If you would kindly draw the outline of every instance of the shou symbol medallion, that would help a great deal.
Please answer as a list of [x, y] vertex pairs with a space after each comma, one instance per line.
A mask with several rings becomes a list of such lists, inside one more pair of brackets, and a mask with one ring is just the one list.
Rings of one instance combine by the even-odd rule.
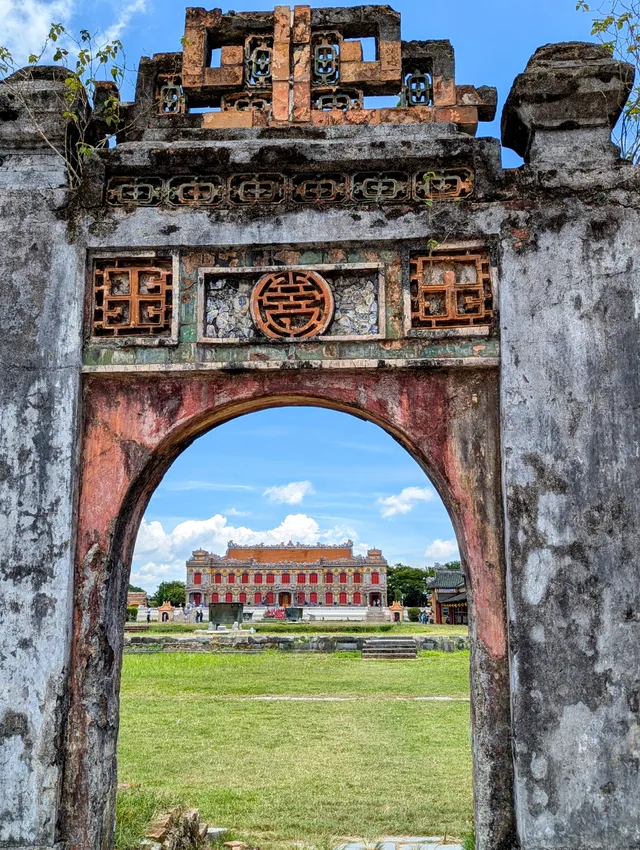
[[334, 301], [332, 292], [326, 280], [319, 273], [311, 271], [284, 270], [263, 275], [255, 285], [251, 298], [251, 315], [256, 326], [267, 336], [273, 339], [304, 339], [313, 337], [326, 331], [332, 319], [334, 310]]
[[277, 173], [234, 174], [227, 177], [216, 175], [161, 177], [111, 177], [107, 185], [106, 202], [112, 206], [236, 206], [278, 204], [288, 201], [298, 204], [342, 204], [403, 203], [471, 197], [474, 185], [473, 172], [465, 167], [450, 170], [409, 172], [361, 172], [351, 175], [340, 173], [303, 173], [291, 176]]

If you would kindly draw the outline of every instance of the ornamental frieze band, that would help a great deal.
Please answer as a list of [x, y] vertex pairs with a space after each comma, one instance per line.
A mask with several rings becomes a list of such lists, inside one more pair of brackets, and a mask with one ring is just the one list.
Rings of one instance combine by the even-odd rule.
[[473, 192], [473, 172], [466, 168], [439, 171], [423, 171], [411, 173], [400, 171], [356, 173], [352, 175], [330, 172], [289, 176], [277, 173], [234, 174], [226, 178], [220, 175], [204, 176], [148, 177], [112, 177], [107, 183], [106, 200], [110, 206], [174, 206], [213, 207], [228, 204], [235, 206], [255, 204], [280, 204], [287, 200], [297, 204], [353, 204], [426, 202], [434, 200], [459, 199], [470, 197]]

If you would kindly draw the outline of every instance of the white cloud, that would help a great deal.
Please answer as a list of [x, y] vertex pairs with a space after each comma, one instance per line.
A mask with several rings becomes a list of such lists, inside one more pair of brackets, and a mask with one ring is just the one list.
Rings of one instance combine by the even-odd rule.
[[390, 496], [385, 498], [379, 498], [377, 502], [380, 507], [381, 517], [389, 517], [401, 514], [406, 514], [410, 512], [418, 501], [431, 501], [434, 497], [434, 491], [428, 487], [406, 487], [399, 494]]
[[128, 26], [133, 16], [137, 13], [141, 13], [147, 11], [146, 0], [135, 0], [124, 5], [119, 8], [117, 19], [106, 31], [103, 37], [104, 42], [111, 42], [116, 39], [120, 39], [124, 31]]
[[349, 537], [354, 540], [357, 536], [353, 530], [342, 525], [322, 529], [316, 520], [303, 513], [287, 515], [276, 528], [264, 530], [256, 530], [248, 527], [230, 525], [226, 516], [219, 514], [204, 520], [189, 520], [178, 524], [172, 532], [166, 532], [161, 522], [143, 520], [138, 535], [134, 555], [131, 581], [153, 591], [160, 581], [185, 578], [185, 561], [190, 557], [193, 550], [200, 548], [223, 555], [230, 540], [242, 545], [252, 545], [263, 543], [273, 545], [292, 541], [311, 545], [321, 542], [338, 543]]
[[298, 482], [292, 482], [288, 484], [280, 486], [273, 486], [266, 489], [263, 495], [273, 502], [294, 505], [301, 504], [305, 496], [315, 492], [313, 487], [310, 481], [302, 481]]
[[239, 510], [233, 507], [224, 510], [227, 516], [250, 516], [252, 512]]
[[182, 481], [162, 483], [160, 486], [164, 489], [170, 491], [194, 491], [198, 490], [211, 491], [251, 491], [257, 488], [249, 485], [232, 483], [224, 483], [200, 480], [188, 480]]
[[67, 24], [73, 14], [75, 7], [74, 0], [26, 0], [0, 0], [0, 42], [11, 51], [17, 66], [26, 64], [29, 53], [39, 54], [43, 47], [52, 22]]
[[[72, 35], [76, 34], [72, 25], [76, 19], [78, 28], [83, 27], [95, 34], [95, 45], [99, 47], [116, 39], [121, 39], [135, 14], [147, 12], [147, 0], [125, 0], [113, 6], [114, 21], [103, 31], [97, 31], [91, 19], [92, 10], [76, 0], [0, 0], [0, 44], [9, 49], [18, 67], [26, 65], [30, 54], [39, 54], [44, 47], [52, 23], [61, 23]], [[76, 55], [78, 47], [70, 38], [63, 37], [58, 43], [70, 51], [70, 59]], [[81, 13], [86, 16], [87, 20], [79, 20]], [[52, 55], [51, 45], [47, 52], [48, 57]]]
[[434, 561], [446, 558], [450, 558], [455, 555], [455, 559], [459, 559], [459, 553], [457, 541], [455, 539], [447, 540], [436, 539], [425, 548], [424, 556]]

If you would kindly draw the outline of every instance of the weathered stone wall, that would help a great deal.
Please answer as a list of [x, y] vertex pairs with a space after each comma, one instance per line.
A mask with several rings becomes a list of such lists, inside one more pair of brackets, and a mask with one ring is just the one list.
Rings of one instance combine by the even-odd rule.
[[[639, 169], [618, 160], [609, 140], [609, 123], [594, 115], [592, 64], [601, 72], [606, 55], [600, 48], [569, 45], [541, 49], [513, 88], [504, 125], [513, 129], [518, 113], [528, 136], [527, 164], [521, 177], [530, 204], [512, 216], [513, 237], [503, 242], [501, 302], [501, 393], [504, 489], [506, 510], [516, 807], [521, 844], [527, 850], [636, 848], [640, 840], [640, 670], [638, 557], [640, 534], [636, 501], [640, 483], [640, 309], [640, 272], [635, 249], [640, 233]], [[519, 113], [519, 97], [533, 89], [546, 91], [548, 100]], [[557, 125], [569, 109], [575, 123], [571, 132]], [[549, 61], [560, 60], [558, 74], [549, 75]], [[597, 78], [605, 88], [611, 68]], [[611, 77], [611, 86], [620, 86], [621, 73]]]
[[[0, 846], [50, 846], [56, 842], [58, 807], [64, 752], [63, 745], [68, 686], [67, 667], [71, 634], [78, 401], [80, 365], [83, 259], [70, 242], [64, 211], [67, 199], [65, 164], [32, 135], [23, 111], [17, 109], [13, 118], [0, 121], [0, 311], [2, 316], [0, 402], [2, 412], [0, 434], [0, 616]], [[51, 80], [36, 85], [49, 88]]]

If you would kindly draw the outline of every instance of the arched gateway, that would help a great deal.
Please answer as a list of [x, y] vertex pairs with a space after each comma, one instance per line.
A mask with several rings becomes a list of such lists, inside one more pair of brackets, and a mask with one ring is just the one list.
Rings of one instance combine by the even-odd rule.
[[[251, 15], [187, 9], [185, 51], [141, 60], [135, 103], [122, 105], [118, 145], [91, 159], [79, 190], [68, 190], [64, 169], [42, 136], [61, 144], [65, 128], [54, 111], [62, 81], [46, 68], [33, 79], [11, 78], [0, 90], [0, 199], [5, 237], [0, 246], [6, 329], [0, 341], [4, 371], [1, 476], [5, 523], [0, 574], [4, 621], [0, 702], [0, 846], [108, 850], [112, 843], [122, 636], [129, 567], [136, 533], [149, 496], [174, 458], [202, 432], [247, 412], [283, 405], [321, 405], [374, 421], [397, 439], [426, 471], [449, 509], [468, 571], [476, 830], [479, 850], [631, 849], [640, 831], [637, 742], [638, 588], [631, 565], [638, 549], [638, 381], [637, 173], [619, 160], [608, 138], [631, 84], [628, 68], [594, 45], [555, 45], [540, 49], [513, 87], [503, 118], [503, 140], [526, 158], [522, 171], [501, 170], [498, 140], [474, 138], [478, 122], [495, 116], [496, 90], [456, 84], [450, 43], [400, 40], [400, 16], [387, 6], [315, 9], [300, 6]], [[366, 95], [397, 94], [398, 107], [368, 109]], [[364, 62], [360, 38], [376, 37], [376, 59]], [[104, 133], [100, 105], [108, 85], [98, 91], [93, 133]], [[209, 66], [216, 48], [221, 48], [221, 67]]]

